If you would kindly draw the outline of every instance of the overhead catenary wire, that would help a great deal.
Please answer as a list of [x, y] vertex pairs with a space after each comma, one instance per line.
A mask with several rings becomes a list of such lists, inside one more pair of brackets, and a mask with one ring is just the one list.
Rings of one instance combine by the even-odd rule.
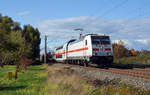
[[[143, 4], [139, 7], [138, 8], [134, 8], [134, 9], [129, 11], [129, 12], [126, 13], [129, 14], [130, 17], [128, 18], [132, 19], [136, 17], [135, 16], [141, 17], [146, 15], [150, 13], [150, 11], [146, 12], [143, 12], [145, 7], [146, 8], [149, 9], [147, 7], [149, 6], [150, 2], [149, 1]], [[132, 14], [133, 14], [136, 13], [133, 17]], [[144, 13], [141, 13], [142, 12]], [[137, 14], [137, 15], [136, 16], [136, 14]]]
[[[129, 0], [124, 0], [115, 5], [102, 13], [102, 14], [96, 17], [103, 17], [104, 15], [111, 13], [112, 11], [115, 10], [116, 8], [118, 8], [124, 5], [125, 3], [127, 3]], [[96, 12], [100, 11], [100, 9], [101, 7], [96, 10], [97, 11], [90, 15], [89, 17], [91, 17], [94, 16], [95, 14], [98, 14]], [[102, 10], [102, 9], [101, 10]]]
[[110, 13], [114, 10], [122, 6], [130, 0], [123, 0], [123, 1], [117, 4], [111, 8], [107, 10], [102, 14], [97, 17], [102, 17]]
[[[100, 15], [98, 16], [95, 17], [98, 18], [99, 18], [104, 16], [110, 13], [116, 9], [122, 6], [128, 2], [130, 0], [124, 0], [115, 5], [111, 8], [110, 8]], [[89, 20], [88, 21], [84, 26], [86, 26], [92, 23], [91, 22], [90, 20]], [[95, 16], [93, 14], [89, 16], [86, 18], [89, 19], [91, 18]]]

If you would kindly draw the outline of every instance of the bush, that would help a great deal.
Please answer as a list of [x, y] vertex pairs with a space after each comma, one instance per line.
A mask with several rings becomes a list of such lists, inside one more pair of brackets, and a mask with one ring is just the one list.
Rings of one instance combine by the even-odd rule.
[[31, 65], [33, 62], [34, 61], [25, 57], [22, 57], [24, 58], [20, 58], [22, 59], [16, 63], [17, 67], [18, 72], [19, 71], [23, 69], [25, 69], [26, 71], [27, 67], [27, 66]]
[[150, 64], [150, 53], [146, 54], [142, 53], [138, 54], [140, 55], [127, 57], [119, 58], [115, 58], [114, 63], [121, 64]]
[[120, 40], [118, 43], [114, 43], [112, 44], [113, 48], [113, 51], [114, 57], [118, 58], [127, 57], [132, 55], [130, 51], [130, 50], [127, 49], [123, 41]]

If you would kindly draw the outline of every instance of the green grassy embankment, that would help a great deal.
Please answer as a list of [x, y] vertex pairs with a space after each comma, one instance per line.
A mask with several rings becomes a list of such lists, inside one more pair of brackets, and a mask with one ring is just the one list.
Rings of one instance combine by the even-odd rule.
[[115, 58], [114, 63], [119, 64], [136, 64], [141, 65], [139, 64], [147, 65], [145, 64], [150, 65], [150, 54], [141, 54], [137, 56], [126, 57], [122, 58]]
[[12, 80], [8, 80], [8, 72], [13, 72], [13, 76], [15, 71], [15, 66], [4, 66], [4, 68], [0, 68], [0, 95], [38, 95], [41, 90], [41, 89], [45, 84], [45, 82], [47, 78], [47, 73], [44, 67], [39, 65], [40, 66], [32, 66], [28, 67], [28, 69], [22, 72], [19, 72], [18, 75], [18, 79], [16, 80], [13, 78]]

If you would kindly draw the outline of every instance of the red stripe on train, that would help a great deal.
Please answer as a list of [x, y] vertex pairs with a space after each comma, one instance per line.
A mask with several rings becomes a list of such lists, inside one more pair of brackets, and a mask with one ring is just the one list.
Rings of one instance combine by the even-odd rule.
[[66, 53], [64, 52], [60, 52], [62, 53], [57, 53], [54, 55], [61, 55]]
[[84, 48], [73, 50], [66, 52], [57, 53], [54, 55], [61, 55], [67, 53], [77, 52], [81, 51], [88, 50], [88, 47]]
[[99, 51], [99, 48], [93, 48], [93, 51]]
[[105, 51], [111, 51], [111, 48], [106, 48]]

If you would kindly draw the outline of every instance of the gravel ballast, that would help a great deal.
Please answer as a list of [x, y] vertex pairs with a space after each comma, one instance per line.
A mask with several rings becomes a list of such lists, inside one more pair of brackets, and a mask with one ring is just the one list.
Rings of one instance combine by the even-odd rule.
[[150, 90], [150, 79], [147, 79], [136, 77], [124, 75], [112, 73], [110, 72], [106, 72], [98, 70], [94, 69], [96, 70], [92, 69], [84, 68], [75, 66], [71, 66], [70, 64], [70, 66], [62, 64], [56, 64], [62, 66], [65, 68], [70, 69], [76, 71], [80, 73], [84, 76], [88, 77], [89, 78], [97, 79], [103, 81], [107, 80], [108, 81], [116, 80], [118, 83], [124, 83], [122, 84], [132, 85], [138, 87], [143, 88], [147, 90]]

